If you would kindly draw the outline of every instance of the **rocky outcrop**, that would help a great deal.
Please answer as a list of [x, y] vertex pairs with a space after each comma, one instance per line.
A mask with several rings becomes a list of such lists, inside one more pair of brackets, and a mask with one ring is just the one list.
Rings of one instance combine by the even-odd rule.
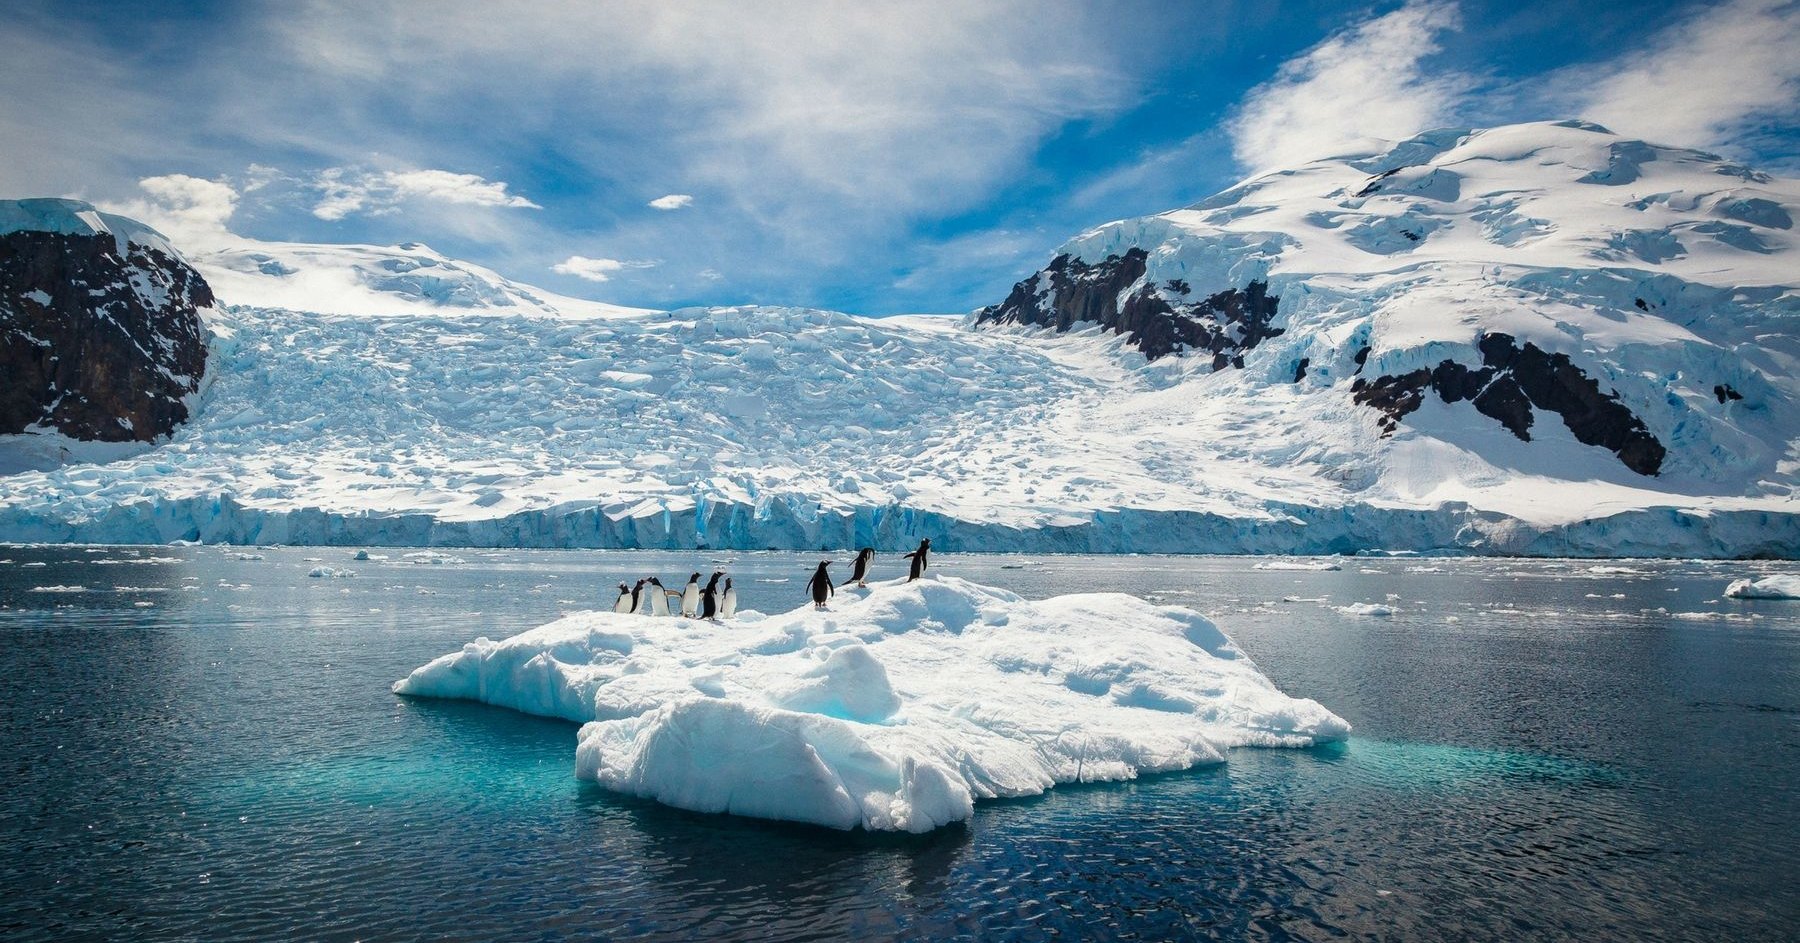
[[28, 200], [0, 204], [0, 369], [7, 381], [0, 385], [0, 434], [49, 429], [80, 440], [151, 441], [169, 434], [189, 415], [184, 398], [198, 389], [206, 364], [205, 333], [198, 311], [214, 303], [207, 283], [154, 231], [124, 218], [96, 212], [91, 205], [70, 200]]
[[1191, 298], [1193, 287], [1178, 278], [1157, 285], [1145, 281], [1147, 252], [1135, 246], [1123, 255], [1112, 255], [1092, 264], [1068, 254], [1059, 255], [1045, 269], [1016, 284], [1005, 302], [976, 311], [975, 323], [1012, 323], [1042, 327], [1064, 332], [1081, 322], [1094, 322], [1125, 336], [1150, 360], [1188, 351], [1211, 356], [1213, 368], [1243, 367], [1242, 353], [1284, 331], [1271, 326], [1280, 299], [1267, 294], [1267, 282], [1254, 280], [1242, 289], [1229, 289], [1201, 298]]
[[1658, 475], [1667, 450], [1615, 393], [1603, 393], [1597, 382], [1572, 363], [1566, 355], [1548, 353], [1528, 342], [1521, 347], [1511, 335], [1487, 332], [1476, 341], [1484, 366], [1475, 369], [1447, 358], [1433, 368], [1353, 381], [1354, 401], [1381, 410], [1384, 435], [1394, 432], [1403, 418], [1421, 406], [1427, 391], [1436, 393], [1444, 403], [1470, 402], [1478, 412], [1495, 419], [1522, 441], [1530, 441], [1535, 408], [1558, 414], [1579, 442], [1613, 451], [1627, 467], [1644, 476]]

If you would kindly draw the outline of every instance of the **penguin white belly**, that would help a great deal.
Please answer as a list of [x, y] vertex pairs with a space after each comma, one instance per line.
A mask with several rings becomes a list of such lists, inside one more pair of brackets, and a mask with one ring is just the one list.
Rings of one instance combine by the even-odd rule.
[[697, 584], [690, 583], [683, 593], [682, 598], [682, 615], [691, 618], [698, 616], [699, 590]]
[[724, 619], [729, 619], [734, 616], [737, 606], [737, 593], [734, 587], [725, 591], [720, 611], [720, 617]]
[[620, 614], [629, 614], [632, 610], [631, 597], [629, 593], [621, 593], [614, 605], [613, 612]]
[[660, 587], [655, 587], [650, 599], [650, 615], [660, 617], [666, 617], [670, 615], [667, 591]]

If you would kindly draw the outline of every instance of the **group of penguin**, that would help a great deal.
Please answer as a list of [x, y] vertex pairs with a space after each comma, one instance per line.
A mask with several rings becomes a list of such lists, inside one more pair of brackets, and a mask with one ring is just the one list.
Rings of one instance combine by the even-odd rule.
[[[670, 598], [679, 599], [679, 614], [684, 617], [718, 621], [732, 618], [737, 611], [738, 596], [732, 580], [722, 571], [715, 571], [703, 587], [700, 582], [701, 574], [695, 571], [682, 591], [668, 590], [657, 577], [640, 578], [634, 586], [620, 581], [612, 612], [664, 617], [672, 614]], [[835, 586], [827, 570], [831, 561], [821, 561], [807, 587], [816, 609], [824, 609], [828, 600], [835, 595]], [[853, 562], [853, 573], [845, 585], [864, 586], [875, 554], [874, 548], [863, 548]], [[910, 561], [908, 581], [918, 580], [928, 566], [930, 539], [923, 539], [916, 550], [904, 556]]]
[[[827, 601], [835, 594], [835, 587], [828, 572], [830, 560], [820, 562], [808, 585], [808, 589], [816, 609], [825, 609]], [[865, 586], [869, 569], [875, 554], [874, 549], [865, 547], [858, 554], [853, 563], [853, 573], [844, 585]], [[919, 579], [928, 566], [930, 539], [922, 539], [918, 548], [904, 557], [910, 560], [908, 582]]]
[[[664, 617], [671, 615], [670, 598], [679, 599], [679, 614], [684, 617], [717, 620], [731, 618], [737, 610], [737, 592], [723, 571], [715, 571], [704, 588], [700, 583], [701, 574], [696, 571], [682, 591], [668, 590], [656, 576], [641, 579], [633, 586], [621, 581], [618, 585], [619, 594], [613, 606], [613, 612], [621, 614], [639, 613], [644, 615]], [[721, 579], [725, 579], [723, 588], [718, 587]]]

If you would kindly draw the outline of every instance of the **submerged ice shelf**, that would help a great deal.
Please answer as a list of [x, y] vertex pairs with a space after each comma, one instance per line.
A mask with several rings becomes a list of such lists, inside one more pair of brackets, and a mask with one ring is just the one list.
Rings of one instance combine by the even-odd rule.
[[1036, 602], [954, 576], [840, 589], [830, 612], [801, 609], [771, 617], [748, 612], [729, 624], [595, 612], [576, 614], [500, 642], [481, 638], [416, 670], [393, 687], [399, 694], [473, 700], [579, 723], [576, 772], [609, 788], [681, 808], [849, 828], [922, 832], [970, 817], [975, 799], [1035, 795], [1061, 783], [1120, 780], [1225, 761], [1225, 750], [1246, 746], [1300, 747], [1345, 738], [1350, 726], [1320, 704], [1281, 693], [1215, 624], [1191, 610], [1154, 605], [1123, 594], [1069, 595]]

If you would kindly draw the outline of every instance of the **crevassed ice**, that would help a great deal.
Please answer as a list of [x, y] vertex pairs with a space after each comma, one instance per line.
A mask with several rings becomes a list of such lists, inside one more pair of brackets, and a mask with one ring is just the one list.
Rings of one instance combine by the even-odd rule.
[[393, 687], [400, 694], [467, 699], [579, 722], [577, 774], [616, 790], [682, 808], [851, 828], [921, 832], [970, 817], [976, 799], [1037, 794], [1059, 783], [1116, 780], [1224, 761], [1227, 749], [1245, 746], [1304, 746], [1345, 738], [1351, 727], [1320, 704], [1281, 693], [1215, 624], [1197, 613], [1120, 594], [1072, 595], [1037, 601], [949, 576], [841, 590], [828, 613], [803, 608], [767, 618], [751, 612], [731, 624], [597, 612], [577, 614], [502, 641], [479, 639], [414, 671]]

